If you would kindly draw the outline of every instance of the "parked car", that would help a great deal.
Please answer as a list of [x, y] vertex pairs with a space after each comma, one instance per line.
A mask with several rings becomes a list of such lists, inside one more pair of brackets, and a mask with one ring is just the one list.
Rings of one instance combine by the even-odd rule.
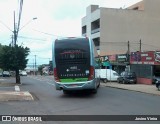
[[119, 75], [116, 71], [109, 69], [100, 69], [100, 79], [103, 80], [104, 84], [105, 83], [108, 81], [117, 81], [117, 79], [119, 76]]
[[120, 74], [120, 77], [117, 78], [117, 82], [120, 83], [124, 83], [122, 84], [128, 83], [132, 84], [130, 83], [135, 84], [137, 80], [135, 72], [131, 72], [125, 71]]
[[25, 71], [21, 71], [20, 74], [22, 76], [27, 76], [27, 72]]
[[9, 71], [3, 71], [3, 77], [10, 77], [11, 76]]
[[159, 92], [160, 90], [160, 78], [156, 79], [155, 83], [157, 88], [158, 88]]
[[154, 84], [156, 84], [156, 81], [159, 80], [160, 82], [160, 76], [154, 76], [152, 82]]
[[2, 74], [4, 73], [0, 72], [0, 77], [4, 75]]

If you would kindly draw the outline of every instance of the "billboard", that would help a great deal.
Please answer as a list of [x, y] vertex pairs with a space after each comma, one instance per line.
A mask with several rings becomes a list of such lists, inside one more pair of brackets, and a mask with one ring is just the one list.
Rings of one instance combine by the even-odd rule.
[[143, 64], [156, 65], [160, 65], [160, 52], [158, 51], [159, 52], [155, 51], [147, 51], [145, 52], [131, 52], [130, 59], [130, 64]]

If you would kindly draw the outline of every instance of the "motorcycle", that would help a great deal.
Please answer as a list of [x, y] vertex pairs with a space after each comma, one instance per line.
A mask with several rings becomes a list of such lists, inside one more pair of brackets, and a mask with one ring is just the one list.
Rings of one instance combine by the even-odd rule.
[[156, 80], [156, 86], [160, 92], [160, 80]]

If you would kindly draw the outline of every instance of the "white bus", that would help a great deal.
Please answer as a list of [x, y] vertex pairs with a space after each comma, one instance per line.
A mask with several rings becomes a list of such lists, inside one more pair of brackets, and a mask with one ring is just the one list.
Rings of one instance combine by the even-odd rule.
[[53, 42], [52, 51], [53, 63], [55, 86], [57, 90], [63, 90], [64, 95], [70, 91], [77, 90], [89, 90], [93, 92], [93, 93], [97, 93], [97, 90], [100, 84], [100, 76], [98, 71], [100, 67], [99, 58], [93, 42], [90, 38], [84, 37], [80, 38], [72, 38], [58, 39]]

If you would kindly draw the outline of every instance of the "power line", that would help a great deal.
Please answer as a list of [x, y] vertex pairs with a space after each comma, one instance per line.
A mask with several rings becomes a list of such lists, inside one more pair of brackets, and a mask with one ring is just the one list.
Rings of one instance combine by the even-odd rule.
[[44, 39], [32, 37], [20, 36], [18, 37], [21, 38], [34, 40], [46, 41], [46, 39]]
[[142, 43], [142, 45], [145, 45], [158, 48], [159, 50], [160, 48], [160, 47], [159, 47], [149, 44]]
[[65, 36], [56, 35], [44, 32], [34, 29], [33, 28], [34, 31], [44, 34], [48, 35], [53, 36], [64, 38], [68, 38]]

